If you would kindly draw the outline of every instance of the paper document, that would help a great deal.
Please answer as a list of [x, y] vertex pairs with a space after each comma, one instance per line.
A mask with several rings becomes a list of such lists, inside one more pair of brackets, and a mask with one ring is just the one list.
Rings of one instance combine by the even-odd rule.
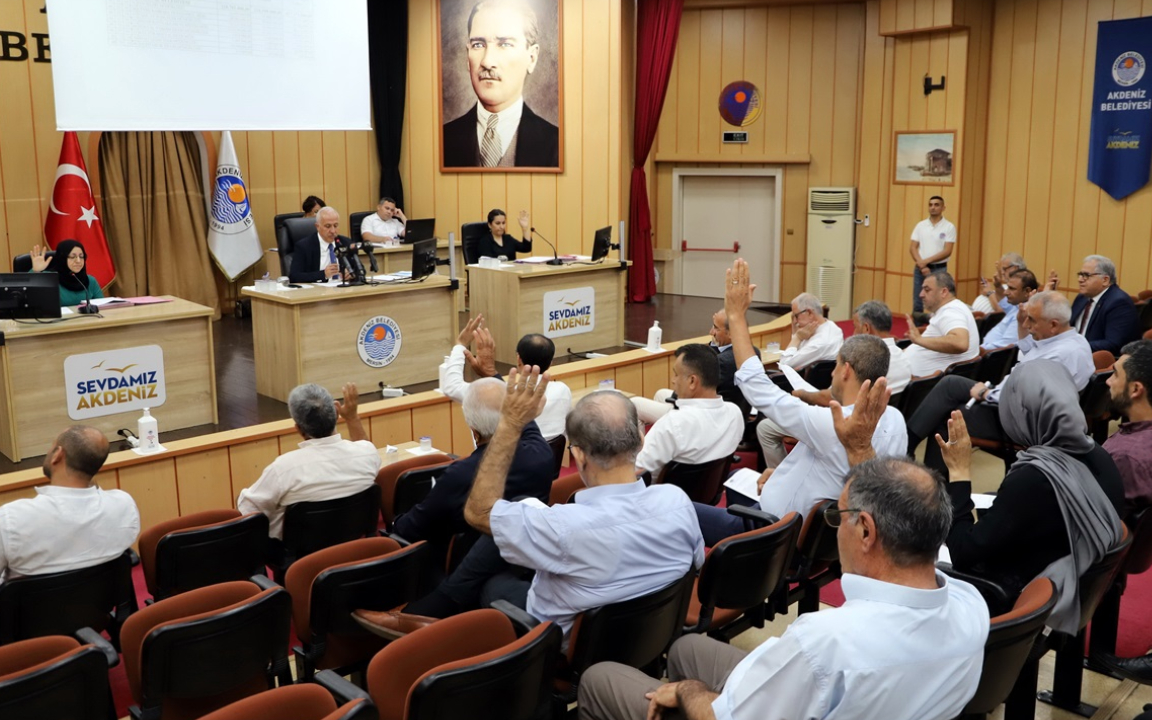
[[143, 305], [164, 303], [171, 302], [171, 299], [151, 296], [141, 296], [139, 297], [126, 298], [126, 300], [134, 305]]
[[517, 263], [542, 264], [553, 260], [553, 256], [529, 256], [531, 257], [521, 258], [516, 260]]
[[724, 486], [758, 502], [760, 498], [760, 494], [757, 489], [760, 473], [747, 468], [741, 468], [732, 473], [730, 477], [725, 481]]
[[783, 373], [791, 385], [794, 390], [802, 390], [810, 392], [819, 392], [815, 387], [805, 381], [796, 371], [787, 365], [780, 365], [779, 368]]
[[990, 508], [995, 500], [995, 495], [991, 494], [977, 493], [970, 495], [976, 509], [981, 510]]
[[442, 451], [434, 448], [430, 448], [426, 450], [419, 447], [414, 447], [407, 450], [408, 454], [419, 456], [436, 453], [441, 453]]

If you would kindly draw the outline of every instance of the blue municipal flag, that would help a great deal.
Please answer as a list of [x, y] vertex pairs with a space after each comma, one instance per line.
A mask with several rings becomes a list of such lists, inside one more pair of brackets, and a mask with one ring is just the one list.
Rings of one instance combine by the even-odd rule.
[[1099, 22], [1088, 162], [1088, 179], [1099, 186], [1116, 200], [1122, 199], [1143, 187], [1148, 182], [1152, 168], [1152, 73], [1148, 73], [1148, 63], [1152, 61], [1152, 17]]

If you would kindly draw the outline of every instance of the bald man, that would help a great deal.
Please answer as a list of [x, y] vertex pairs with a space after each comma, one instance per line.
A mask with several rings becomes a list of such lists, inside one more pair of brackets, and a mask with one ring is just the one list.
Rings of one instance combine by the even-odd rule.
[[94, 566], [119, 557], [136, 539], [140, 530], [139, 512], [132, 497], [121, 490], [103, 490], [93, 482], [108, 455], [109, 445], [102, 432], [92, 427], [76, 425], [69, 428], [57, 437], [43, 462], [43, 473], [50, 483], [37, 487], [35, 498], [15, 500], [0, 507], [0, 582], [9, 578], [60, 572]]

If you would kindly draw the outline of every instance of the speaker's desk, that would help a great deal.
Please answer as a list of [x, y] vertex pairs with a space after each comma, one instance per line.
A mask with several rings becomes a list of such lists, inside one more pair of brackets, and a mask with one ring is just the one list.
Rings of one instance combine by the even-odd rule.
[[606, 259], [603, 263], [554, 266], [543, 264], [505, 264], [498, 268], [483, 268], [478, 265], [469, 265], [470, 309], [473, 315], [482, 313], [496, 343], [496, 360], [506, 363], [516, 363], [516, 346], [521, 336], [530, 333], [541, 333], [553, 339], [557, 347], [557, 354], [564, 354], [568, 348], [580, 352], [623, 345], [627, 263]]
[[145, 405], [158, 419], [161, 441], [166, 430], [216, 423], [217, 418], [211, 308], [176, 298], [168, 298], [171, 302], [103, 310], [102, 317], [72, 314], [59, 323], [31, 324], [0, 321], [3, 331], [0, 361], [0, 452], [13, 461], [46, 453], [55, 437], [69, 425], [80, 423], [97, 427], [111, 440], [122, 427], [133, 431]]
[[[391, 274], [404, 271], [410, 271], [412, 266], [412, 244], [400, 244], [386, 247], [373, 246], [373, 254], [376, 259], [379, 273], [384, 274]], [[466, 290], [466, 276], [458, 269], [458, 279], [461, 283], [456, 310], [465, 311], [464, 301]], [[445, 239], [438, 239], [437, 244], [437, 257], [441, 260], [449, 259], [449, 242]], [[465, 268], [462, 247], [458, 242], [455, 247], [455, 267], [459, 269]], [[361, 249], [361, 260], [367, 271], [372, 272], [366, 257], [367, 249]]]
[[454, 343], [458, 330], [456, 307], [457, 284], [438, 274], [417, 283], [346, 287], [307, 285], [299, 289], [264, 291], [246, 286], [241, 293], [251, 299], [257, 392], [284, 402], [293, 388], [301, 383], [317, 383], [339, 398], [344, 382], [355, 381], [361, 394], [377, 389], [379, 381], [396, 387], [438, 379], [438, 367]]

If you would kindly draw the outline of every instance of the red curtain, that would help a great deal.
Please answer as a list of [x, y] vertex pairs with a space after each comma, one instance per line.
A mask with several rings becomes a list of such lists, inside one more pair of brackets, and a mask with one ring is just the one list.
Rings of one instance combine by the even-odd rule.
[[654, 140], [665, 97], [677, 41], [684, 0], [639, 0], [637, 22], [636, 79], [634, 149], [629, 216], [629, 253], [632, 264], [629, 274], [629, 297], [632, 302], [646, 302], [656, 293], [656, 286], [653, 260], [651, 219], [647, 193], [646, 174], [644, 168]]

